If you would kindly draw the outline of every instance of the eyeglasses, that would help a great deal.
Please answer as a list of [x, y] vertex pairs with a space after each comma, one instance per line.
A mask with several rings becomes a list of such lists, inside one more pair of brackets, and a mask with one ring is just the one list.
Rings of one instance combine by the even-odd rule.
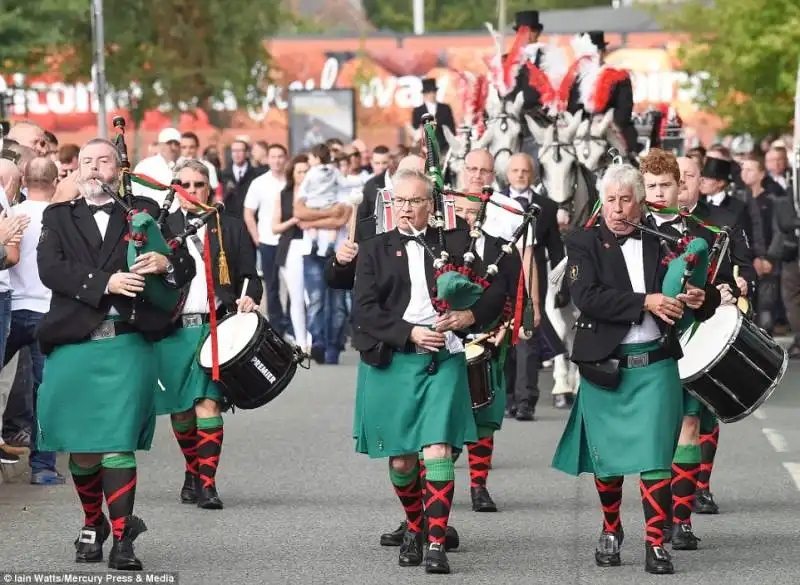
[[417, 208], [429, 200], [426, 198], [402, 199], [395, 198], [393, 201], [393, 205], [398, 208], [403, 208], [407, 202], [412, 208]]
[[199, 181], [197, 182], [182, 182], [181, 185], [182, 188], [187, 189], [194, 187], [195, 188], [201, 188], [206, 187], [207, 183], [203, 181]]
[[478, 167], [465, 167], [465, 171], [470, 174], [479, 174], [482, 176], [488, 176], [492, 175], [494, 171], [491, 169], [482, 169]]

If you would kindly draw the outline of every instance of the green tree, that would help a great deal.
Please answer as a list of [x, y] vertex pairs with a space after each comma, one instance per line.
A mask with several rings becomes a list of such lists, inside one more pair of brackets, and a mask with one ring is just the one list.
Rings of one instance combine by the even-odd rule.
[[665, 25], [674, 31], [688, 33], [690, 39], [679, 48], [679, 58], [685, 71], [699, 80], [696, 102], [702, 110], [716, 114], [726, 121], [731, 132], [760, 135], [784, 132], [789, 129], [793, 116], [797, 72], [800, 61], [800, 4], [795, 0], [726, 0], [713, 3], [691, 0], [675, 12], [662, 14]]
[[[474, 0], [467, 2], [460, 0], [425, 0], [425, 27], [427, 32], [436, 32], [484, 29], [484, 22], [497, 23], [498, 11], [498, 0]], [[391, 0], [363, 0], [363, 5], [368, 18], [379, 29], [410, 33], [413, 29], [413, 15], [410, 9], [412, 1], [395, 2]], [[595, 6], [609, 6], [608, 0], [541, 0], [534, 3], [537, 10], [581, 8]], [[512, 24], [514, 12], [532, 8], [531, 0], [507, 0], [508, 19]]]
[[[269, 58], [263, 42], [286, 22], [293, 22], [280, 3], [266, 3], [256, 0], [117, 0], [106, 3], [104, 31], [106, 47], [105, 67], [107, 82], [121, 106], [128, 108], [136, 124], [140, 123], [146, 111], [156, 108], [190, 111], [200, 107], [209, 112], [215, 103], [233, 99], [241, 106], [259, 103], [268, 80]], [[93, 48], [90, 9], [88, 0], [80, 17], [73, 19], [63, 34], [63, 48], [68, 56], [63, 60], [62, 69], [67, 79], [85, 78], [91, 69]]]

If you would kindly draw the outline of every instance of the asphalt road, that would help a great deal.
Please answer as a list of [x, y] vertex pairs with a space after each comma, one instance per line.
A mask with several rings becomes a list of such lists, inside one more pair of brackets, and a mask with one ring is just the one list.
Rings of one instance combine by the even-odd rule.
[[[215, 584], [406, 584], [441, 580], [417, 568], [398, 568], [396, 548], [380, 548], [377, 536], [402, 520], [402, 511], [388, 483], [385, 463], [354, 454], [351, 435], [356, 355], [349, 352], [342, 366], [315, 366], [299, 373], [284, 395], [261, 410], [226, 417], [225, 443], [218, 482], [226, 510], [204, 511], [177, 503], [184, 463], [165, 419], [160, 421], [154, 450], [139, 455], [140, 471], [136, 512], [151, 528], [137, 542], [137, 552], [149, 571], [179, 571], [181, 583]], [[711, 485], [722, 514], [695, 518], [695, 531], [702, 540], [699, 551], [674, 553], [676, 577], [652, 577], [643, 572], [643, 524], [637, 481], [627, 481], [622, 513], [627, 536], [620, 569], [600, 569], [594, 566], [593, 551], [601, 525], [597, 497], [590, 477], [575, 480], [548, 467], [567, 415], [551, 408], [547, 399], [539, 406], [536, 422], [508, 421], [496, 440], [497, 448], [488, 486], [501, 511], [496, 514], [474, 514], [469, 507], [468, 476], [463, 459], [457, 464], [457, 497], [451, 521], [461, 533], [462, 547], [449, 556], [455, 573], [445, 578], [449, 583], [490, 584], [643, 584], [679, 580], [683, 584], [795, 584], [800, 582], [800, 566], [797, 562], [800, 480], [800, 370], [793, 364], [781, 387], [766, 406], [746, 420], [722, 428], [720, 450]], [[23, 483], [24, 478], [0, 487], [0, 571], [75, 570], [73, 543], [83, 519], [72, 486], [35, 487]], [[549, 392], [550, 375], [543, 374], [543, 386]]]

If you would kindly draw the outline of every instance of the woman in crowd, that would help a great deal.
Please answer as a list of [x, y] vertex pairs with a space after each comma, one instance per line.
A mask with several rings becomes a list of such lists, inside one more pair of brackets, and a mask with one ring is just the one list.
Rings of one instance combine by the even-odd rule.
[[309, 168], [308, 156], [302, 154], [293, 158], [288, 166], [286, 174], [287, 179], [286, 184], [275, 203], [272, 224], [273, 233], [280, 235], [277, 250], [275, 266], [288, 291], [290, 316], [296, 344], [306, 352], [310, 351], [306, 323], [305, 285], [303, 271], [303, 231], [298, 226], [299, 221], [294, 215], [293, 208], [296, 196]]

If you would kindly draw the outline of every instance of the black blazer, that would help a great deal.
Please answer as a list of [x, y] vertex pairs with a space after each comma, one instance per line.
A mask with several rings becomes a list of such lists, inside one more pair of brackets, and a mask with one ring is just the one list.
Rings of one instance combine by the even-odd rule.
[[[216, 293], [227, 311], [233, 312], [237, 311], [236, 300], [240, 297], [245, 278], [249, 279], [246, 295], [253, 299], [257, 305], [260, 304], [263, 292], [263, 284], [256, 271], [256, 255], [255, 248], [242, 220], [223, 212], [220, 216], [222, 228], [223, 245], [229, 270], [231, 285], [221, 285], [219, 281], [219, 244], [218, 231], [215, 218], [207, 225], [212, 263], [212, 276]], [[181, 232], [185, 230], [184, 215], [180, 209], [168, 216], [167, 223], [171, 230]], [[198, 266], [197, 271], [205, 271], [204, 266]], [[187, 240], [187, 246], [195, 245]]]
[[[81, 198], [72, 201], [52, 204], [44, 212], [37, 256], [38, 269], [42, 283], [52, 291], [51, 305], [38, 326], [36, 334], [43, 352], [48, 354], [57, 346], [86, 341], [104, 319], [112, 306], [119, 312], [122, 320], [129, 322], [134, 305], [136, 310], [134, 326], [145, 334], [158, 334], [170, 321], [171, 315], [150, 305], [138, 296], [134, 299], [122, 295], [104, 294], [112, 273], [128, 271], [127, 255], [128, 243], [124, 238], [128, 231], [128, 224], [124, 211], [117, 206], [111, 214], [104, 239], [102, 238], [85, 199]], [[175, 288], [181, 288], [190, 283], [197, 271], [186, 247], [182, 245], [169, 258], [174, 267]], [[158, 204], [150, 199], [137, 196], [135, 206], [157, 217], [159, 210]], [[164, 232], [169, 239], [170, 233], [168, 228]]]
[[[407, 256], [404, 243], [396, 229], [362, 242], [357, 261], [353, 303], [353, 346], [359, 351], [370, 351], [381, 341], [398, 351], [405, 346], [414, 325], [403, 320], [403, 315], [409, 302], [411, 286]], [[504, 261], [495, 280], [472, 309], [476, 321], [475, 328], [481, 328], [492, 324], [502, 313], [505, 303], [506, 291], [510, 288], [506, 281], [511, 270]], [[467, 248], [469, 234], [463, 230], [453, 230], [445, 233], [445, 247], [459, 256]], [[440, 252], [436, 231], [428, 227], [425, 239], [436, 255]], [[434, 287], [433, 259], [426, 253], [425, 269], [429, 289]]]
[[[641, 323], [645, 315], [644, 305], [646, 294], [660, 293], [666, 269], [662, 262], [665, 257], [665, 252], [656, 238], [647, 234], [642, 234], [643, 262], [645, 275], [646, 293], [633, 292], [622, 250], [614, 235], [602, 222], [598, 227], [576, 230], [566, 238], [568, 261], [566, 276], [572, 298], [580, 313], [571, 359], [576, 362], [592, 362], [604, 360], [612, 356], [633, 325]], [[720, 294], [714, 286], [706, 286], [706, 303], [694, 313], [699, 322], [708, 319], [720, 304]], [[668, 339], [668, 349], [676, 360], [682, 357], [681, 346], [673, 330]], [[660, 331], [664, 332], [666, 325], [661, 319], [654, 317]], [[678, 232], [662, 226], [661, 231], [677, 236]]]
[[[731, 212], [731, 208], [711, 205], [701, 199], [698, 203], [693, 213], [703, 220], [718, 227], [731, 227], [731, 239], [728, 252], [731, 270], [729, 274], [731, 283], [733, 278], [732, 266], [738, 266], [740, 274], [748, 283], [748, 297], [752, 298], [757, 286], [758, 276], [753, 265], [754, 255], [749, 243], [745, 230], [742, 224], [743, 219], [747, 214], [741, 214], [738, 218]], [[735, 290], [734, 294], [739, 294]]]
[[[446, 140], [443, 130], [444, 125], [449, 127], [452, 133], [456, 134], [455, 121], [454, 116], [451, 108], [448, 104], [437, 102], [436, 115], [435, 114], [436, 128], [435, 134], [441, 153], [445, 153], [449, 148], [449, 144]], [[428, 113], [427, 107], [423, 104], [413, 109], [411, 124], [415, 130], [421, 126], [423, 116]]]
[[248, 161], [246, 171], [241, 180], [237, 182], [234, 175], [232, 167], [226, 169], [221, 172], [219, 179], [223, 187], [223, 199], [226, 213], [234, 217], [243, 218], [244, 203], [247, 192], [253, 180], [266, 172], [268, 167], [255, 167]]
[[378, 191], [385, 188], [386, 170], [384, 172], [369, 179], [365, 184], [363, 190], [363, 199], [357, 209], [357, 219], [358, 223], [356, 233], [357, 240], [362, 241], [375, 234], [376, 229], [375, 220], [375, 213]]

